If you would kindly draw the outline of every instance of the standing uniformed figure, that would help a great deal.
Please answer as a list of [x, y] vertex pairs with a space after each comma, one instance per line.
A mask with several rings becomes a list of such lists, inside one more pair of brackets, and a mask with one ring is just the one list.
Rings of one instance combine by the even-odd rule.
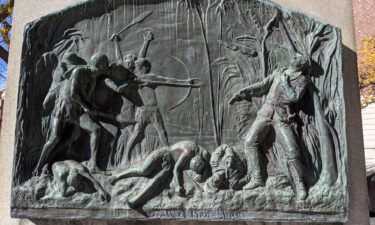
[[261, 174], [259, 152], [261, 143], [273, 128], [276, 134], [276, 139], [282, 147], [285, 153], [288, 165], [295, 188], [297, 200], [303, 200], [307, 198], [306, 190], [303, 181], [303, 168], [301, 160], [301, 154], [292, 125], [293, 120], [295, 116], [291, 109], [291, 105], [299, 102], [304, 95], [310, 81], [309, 75], [308, 75], [311, 62], [309, 57], [298, 54], [291, 59], [291, 68], [275, 70], [270, 76], [259, 82], [242, 89], [233, 96], [229, 103], [232, 104], [237, 101], [246, 100], [251, 100], [251, 97], [256, 97], [267, 96], [264, 104], [258, 112], [256, 119], [245, 136], [246, 146], [248, 151], [250, 168], [251, 180], [244, 188], [246, 190], [254, 189], [265, 184]]

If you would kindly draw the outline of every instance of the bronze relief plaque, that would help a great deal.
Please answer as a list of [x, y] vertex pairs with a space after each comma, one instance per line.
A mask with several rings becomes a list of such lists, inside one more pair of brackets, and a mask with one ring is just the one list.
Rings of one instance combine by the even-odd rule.
[[25, 29], [19, 92], [12, 195], [12, 217], [48, 218], [141, 219], [271, 221], [346, 221], [348, 205], [347, 158], [343, 86], [341, 33], [339, 29], [301, 13], [290, 10], [268, 1], [243, 0], [88, 0], [46, 16], [27, 25]]

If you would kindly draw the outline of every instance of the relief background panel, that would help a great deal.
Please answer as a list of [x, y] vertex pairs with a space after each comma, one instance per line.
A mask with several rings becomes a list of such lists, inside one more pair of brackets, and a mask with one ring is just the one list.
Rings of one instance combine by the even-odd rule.
[[[357, 79], [355, 46], [353, 22], [352, 4], [352, 0], [317, 0], [307, 1], [277, 0], [276, 2], [284, 6], [298, 10], [321, 19], [333, 25], [340, 27], [343, 32], [344, 56], [345, 93], [347, 120], [347, 124], [349, 159], [350, 209], [349, 213], [350, 221], [346, 224], [364, 225], [368, 224], [368, 215], [365, 178], [364, 171], [364, 159], [359, 100]], [[20, 71], [20, 62], [24, 28], [25, 24], [48, 14], [80, 1], [74, 0], [17, 0], [15, 4], [12, 39], [9, 61], [9, 76], [7, 88], [7, 97], [5, 101], [4, 120], [0, 140], [0, 157], [1, 161], [0, 166], [0, 225], [11, 225], [47, 225], [51, 224], [58, 225], [99, 225], [138, 224], [233, 224], [263, 225], [268, 223], [254, 222], [250, 223], [182, 222], [169, 222], [151, 221], [147, 222], [103, 221], [65, 221], [43, 220], [22, 220], [10, 218], [10, 193], [12, 166], [14, 143], [14, 137], [18, 83]], [[272, 223], [275, 224], [285, 224], [296, 225], [301, 223]]]

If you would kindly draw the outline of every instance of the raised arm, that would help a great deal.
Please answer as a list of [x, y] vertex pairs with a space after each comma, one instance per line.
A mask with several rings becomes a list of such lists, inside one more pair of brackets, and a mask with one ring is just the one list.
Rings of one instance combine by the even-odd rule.
[[110, 39], [113, 43], [114, 41], [115, 47], [115, 51], [116, 59], [122, 63], [123, 63], [123, 57], [119, 44], [121, 40], [120, 36], [117, 34], [113, 34], [111, 38]]
[[144, 42], [142, 46], [141, 50], [138, 56], [138, 58], [146, 58], [148, 48], [152, 40], [154, 40], [154, 37], [152, 32], [147, 32], [143, 35], [144, 39]]

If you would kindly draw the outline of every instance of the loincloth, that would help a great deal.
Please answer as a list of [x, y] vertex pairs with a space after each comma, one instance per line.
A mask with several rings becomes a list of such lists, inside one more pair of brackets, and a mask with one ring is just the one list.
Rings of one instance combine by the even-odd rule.
[[159, 109], [158, 106], [149, 107], [143, 106], [144, 107], [140, 107], [136, 108], [135, 117], [135, 121], [143, 123], [148, 124], [162, 121], [162, 117]]

